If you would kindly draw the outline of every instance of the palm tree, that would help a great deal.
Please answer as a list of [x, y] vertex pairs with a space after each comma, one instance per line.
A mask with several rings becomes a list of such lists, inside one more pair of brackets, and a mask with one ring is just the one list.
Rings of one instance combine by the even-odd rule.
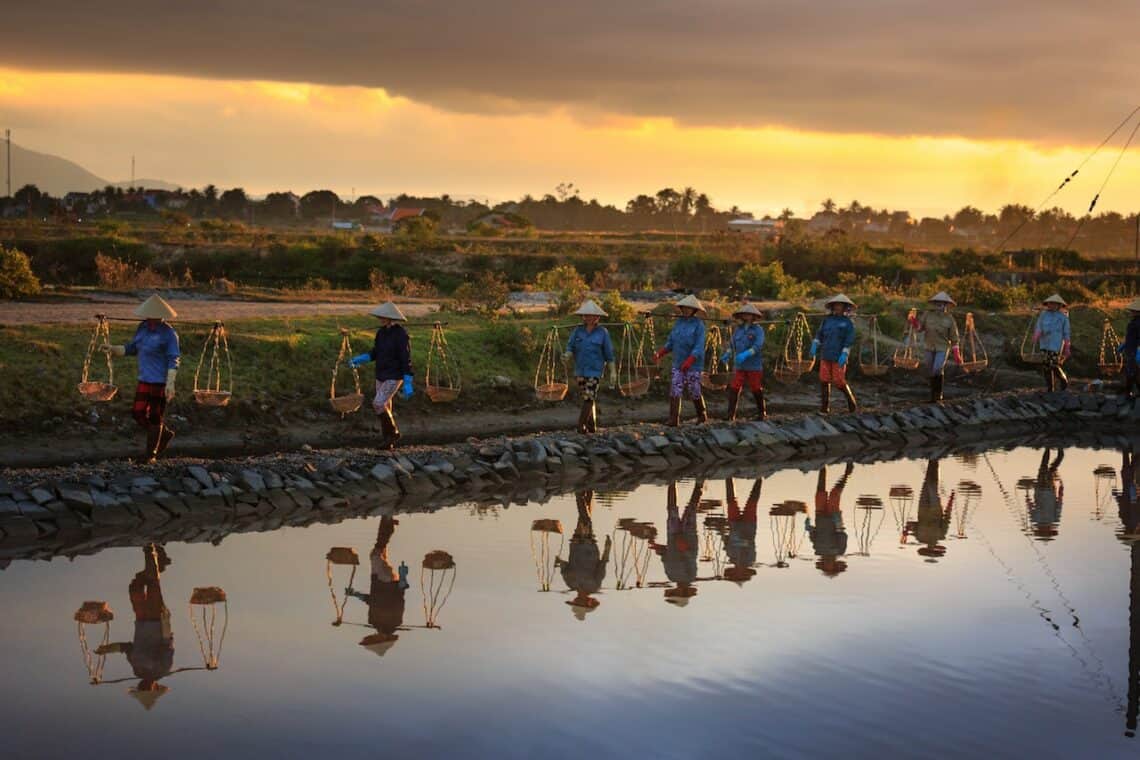
[[821, 204], [821, 211], [828, 213], [834, 213], [837, 207], [837, 205], [834, 200], [829, 197], [824, 200]]

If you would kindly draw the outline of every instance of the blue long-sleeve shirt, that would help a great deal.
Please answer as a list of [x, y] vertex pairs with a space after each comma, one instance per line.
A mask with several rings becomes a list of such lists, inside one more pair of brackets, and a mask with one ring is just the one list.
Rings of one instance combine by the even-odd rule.
[[178, 335], [168, 323], [160, 322], [152, 330], [144, 320], [139, 326], [131, 340], [125, 346], [126, 355], [138, 355], [138, 382], [157, 384], [166, 384], [167, 372], [178, 368], [180, 363], [180, 351]]
[[853, 322], [849, 317], [829, 314], [824, 319], [815, 337], [820, 343], [819, 357], [823, 360], [837, 362], [843, 349], [848, 349], [853, 345], [855, 337], [855, 327]]
[[1137, 349], [1140, 348], [1140, 314], [1132, 317], [1126, 328], [1123, 355], [1127, 367], [1136, 365], [1135, 358], [1137, 354]]
[[1061, 352], [1063, 342], [1071, 340], [1070, 321], [1069, 317], [1065, 312], [1045, 310], [1040, 313], [1036, 323], [1036, 331], [1040, 332], [1039, 345], [1042, 350], [1046, 351]]
[[591, 332], [583, 325], [579, 325], [572, 331], [565, 349], [575, 356], [574, 375], [578, 377], [601, 377], [605, 362], [613, 363], [615, 358], [611, 338], [606, 328], [597, 325]]
[[763, 367], [762, 349], [765, 338], [765, 331], [762, 326], [754, 324], [747, 324], [736, 327], [732, 332], [731, 343], [734, 355], [754, 348], [754, 354], [744, 361], [735, 366], [737, 370], [748, 371], [761, 371]]
[[706, 330], [703, 320], [695, 317], [678, 317], [663, 348], [673, 353], [673, 368], [679, 370], [686, 359], [691, 356], [695, 358], [694, 367], [700, 369], [703, 365], [705, 352]]
[[368, 354], [375, 363], [376, 380], [381, 381], [402, 380], [404, 376], [413, 374], [411, 359], [410, 337], [404, 328], [397, 323], [386, 327], [381, 327], [377, 330], [373, 347]]

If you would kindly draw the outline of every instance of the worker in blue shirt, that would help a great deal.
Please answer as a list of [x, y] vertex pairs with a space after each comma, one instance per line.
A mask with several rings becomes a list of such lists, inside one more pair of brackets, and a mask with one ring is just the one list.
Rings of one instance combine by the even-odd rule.
[[1136, 298], [1126, 307], [1132, 317], [1126, 328], [1124, 341], [1117, 349], [1122, 355], [1124, 366], [1124, 392], [1127, 397], [1133, 398], [1140, 393], [1140, 298]]
[[763, 420], [767, 418], [763, 384], [763, 364], [762, 349], [765, 338], [764, 327], [756, 323], [763, 315], [753, 304], [745, 304], [732, 315], [741, 323], [733, 329], [729, 348], [720, 358], [722, 363], [727, 364], [730, 357], [734, 359], [734, 372], [733, 377], [727, 389], [728, 409], [726, 419], [730, 421], [735, 420], [740, 397], [745, 384], [749, 386], [758, 407], [758, 419]]
[[680, 426], [682, 396], [686, 391], [692, 400], [700, 424], [708, 421], [707, 410], [702, 394], [701, 383], [705, 354], [706, 330], [702, 317], [706, 311], [698, 298], [689, 294], [676, 303], [677, 318], [664, 346], [654, 354], [654, 361], [658, 363], [665, 354], [673, 352], [673, 365], [671, 373], [670, 391], [669, 426]]
[[609, 364], [611, 385], [617, 386], [617, 374], [613, 344], [607, 329], [599, 324], [601, 318], [608, 315], [594, 301], [587, 299], [575, 313], [582, 317], [583, 324], [572, 330], [563, 357], [567, 364], [573, 361], [573, 369], [581, 400], [581, 406], [577, 426], [578, 433], [597, 433], [596, 408], [596, 398], [605, 367]]
[[1037, 320], [1033, 338], [1040, 348], [1044, 356], [1043, 370], [1047, 390], [1051, 392], [1058, 389], [1058, 380], [1062, 391], [1068, 389], [1069, 381], [1060, 364], [1071, 354], [1071, 333], [1069, 316], [1063, 309], [1068, 305], [1059, 294], [1054, 294], [1043, 301], [1043, 308]]
[[153, 295], [134, 310], [134, 315], [143, 319], [131, 340], [126, 345], [104, 345], [101, 349], [115, 356], [138, 356], [138, 381], [132, 408], [132, 416], [147, 432], [146, 445], [143, 461], [151, 462], [163, 453], [175, 435], [165, 422], [165, 411], [168, 403], [175, 396], [175, 380], [180, 363], [179, 339], [175, 330], [165, 321], [177, 316], [173, 308], [158, 295]]
[[380, 446], [390, 450], [395, 448], [401, 437], [393, 413], [393, 398], [402, 387], [405, 400], [413, 395], [413, 373], [411, 359], [410, 336], [400, 323], [407, 320], [395, 304], [389, 301], [373, 309], [370, 313], [381, 321], [376, 333], [373, 347], [370, 352], [353, 357], [351, 364], [356, 367], [371, 361], [376, 364], [376, 377], [375, 394], [372, 404], [379, 419], [384, 437]]
[[828, 311], [811, 345], [810, 354], [812, 358], [819, 358], [819, 375], [821, 386], [821, 413], [830, 413], [831, 388], [833, 384], [843, 392], [847, 400], [849, 411], [854, 412], [857, 407], [856, 398], [846, 379], [846, 371], [851, 349], [855, 339], [855, 326], [849, 314], [856, 306], [845, 294], [838, 294], [825, 302], [825, 309]]

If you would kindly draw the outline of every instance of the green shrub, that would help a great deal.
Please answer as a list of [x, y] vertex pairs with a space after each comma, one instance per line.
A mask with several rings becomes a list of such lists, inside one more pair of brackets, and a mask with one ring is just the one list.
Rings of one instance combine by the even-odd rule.
[[498, 311], [507, 305], [510, 291], [505, 279], [502, 275], [496, 272], [486, 271], [481, 273], [472, 281], [464, 282], [457, 287], [453, 294], [455, 305], [460, 311], [473, 311], [492, 317], [497, 315]]
[[778, 298], [791, 301], [798, 301], [807, 297], [811, 289], [808, 283], [802, 282], [786, 273], [780, 260], [767, 265], [753, 264], [746, 265], [737, 272], [735, 282], [745, 293], [758, 298]]
[[487, 355], [512, 362], [519, 366], [528, 366], [534, 363], [540, 346], [533, 331], [529, 327], [516, 325], [509, 321], [497, 321], [489, 324], [482, 332], [484, 349]]
[[940, 278], [931, 283], [927, 283], [919, 287], [919, 296], [925, 300], [940, 291], [946, 291], [959, 305], [970, 305], [989, 310], [1000, 310], [1009, 308], [1011, 304], [1009, 299], [1013, 291], [996, 285], [981, 275], [967, 275], [955, 278]]
[[616, 322], [631, 322], [636, 316], [636, 309], [632, 304], [622, 298], [619, 292], [614, 289], [603, 294], [600, 305], [604, 311], [608, 313], [607, 321]]
[[420, 243], [431, 241], [436, 236], [436, 224], [432, 219], [422, 216], [408, 219], [400, 224], [400, 234], [409, 239]]
[[30, 261], [27, 255], [14, 248], [8, 248], [0, 246], [0, 298], [11, 299], [38, 294], [42, 288], [39, 280], [32, 271]]
[[535, 286], [538, 290], [550, 292], [553, 297], [557, 313], [562, 314], [568, 313], [579, 305], [589, 290], [586, 282], [572, 265], [567, 264], [539, 273], [535, 280]]
[[1068, 279], [1061, 279], [1051, 283], [1042, 283], [1035, 286], [1032, 291], [1033, 300], [1038, 303], [1055, 293], [1060, 294], [1070, 305], [1094, 303], [1098, 300], [1098, 295], [1079, 281]]

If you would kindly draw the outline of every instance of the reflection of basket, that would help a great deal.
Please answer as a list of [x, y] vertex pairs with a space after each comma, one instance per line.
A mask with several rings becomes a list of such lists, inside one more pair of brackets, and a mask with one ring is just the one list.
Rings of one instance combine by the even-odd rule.
[[333, 564], [340, 565], [359, 565], [359, 557], [355, 549], [348, 547], [332, 547], [326, 555], [326, 559]]
[[450, 387], [433, 385], [426, 385], [425, 390], [426, 394], [432, 402], [439, 403], [443, 403], [455, 401], [459, 395], [459, 389]]
[[455, 563], [453, 557], [448, 552], [440, 550], [433, 550], [425, 555], [421, 566], [426, 569], [437, 570], [445, 570], [455, 567]]
[[638, 522], [629, 528], [629, 532], [635, 537], [644, 540], [652, 540], [656, 538], [657, 534], [657, 528], [651, 523]]
[[85, 601], [75, 613], [74, 618], [77, 622], [88, 624], [104, 623], [113, 620], [114, 616], [107, 602], [103, 601]]
[[1117, 375], [1121, 371], [1122, 365], [1114, 362], [1115, 363], [1101, 363], [1098, 365], [1102, 375], [1109, 376]]
[[635, 379], [630, 382], [621, 384], [618, 387], [619, 393], [624, 397], [639, 397], [645, 395], [649, 390], [651, 382], [649, 378], [644, 377]]
[[887, 375], [889, 371], [889, 367], [885, 365], [862, 365], [860, 368], [861, 374], [868, 377], [881, 377]]
[[800, 374], [810, 372], [815, 363], [814, 359], [788, 359], [787, 364], [788, 368]]
[[916, 370], [920, 366], [921, 362], [917, 357], [912, 357], [896, 356], [893, 361], [895, 366], [907, 370]]
[[88, 400], [99, 402], [106, 402], [112, 400], [116, 395], [118, 390], [117, 386], [109, 383], [90, 381], [79, 383], [77, 387], [80, 393]]
[[559, 520], [550, 518], [542, 518], [533, 521], [531, 530], [541, 532], [563, 534], [563, 529], [562, 525]]
[[798, 381], [803, 374], [785, 366], [777, 366], [773, 372], [774, 378], [778, 381], [785, 384], [792, 384]]
[[211, 604], [227, 601], [227, 596], [223, 589], [219, 587], [198, 587], [193, 589], [192, 594], [189, 603], [198, 605]]
[[717, 391], [722, 390], [727, 387], [731, 379], [731, 373], [723, 372], [710, 373], [704, 372], [701, 377], [701, 384], [704, 389], [708, 390]]
[[540, 385], [535, 388], [537, 399], [541, 401], [555, 402], [563, 400], [567, 394], [569, 386], [565, 383], [553, 382], [546, 384]]
[[972, 373], [979, 372], [988, 366], [988, 360], [983, 359], [980, 360], [964, 362], [959, 365], [962, 371], [967, 374]]
[[354, 413], [363, 405], [364, 395], [360, 393], [355, 393], [329, 398], [330, 405], [335, 412], [342, 414]]
[[231, 391], [211, 390], [195, 390], [193, 393], [195, 401], [200, 405], [211, 407], [222, 407], [227, 405], [232, 397]]

